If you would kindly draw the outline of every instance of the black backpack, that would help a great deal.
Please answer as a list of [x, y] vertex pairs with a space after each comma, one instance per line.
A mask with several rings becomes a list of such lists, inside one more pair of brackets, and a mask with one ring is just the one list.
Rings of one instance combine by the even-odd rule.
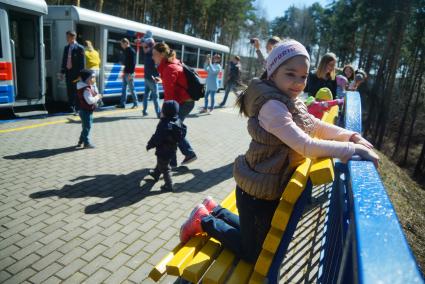
[[188, 84], [187, 92], [194, 101], [197, 101], [205, 96], [205, 86], [201, 81], [201, 79], [195, 70], [187, 66], [186, 64], [182, 63], [183, 70]]

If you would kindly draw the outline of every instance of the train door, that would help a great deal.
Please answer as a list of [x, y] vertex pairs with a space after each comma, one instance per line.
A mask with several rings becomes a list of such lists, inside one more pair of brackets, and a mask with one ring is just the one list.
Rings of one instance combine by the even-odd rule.
[[11, 45], [12, 53], [14, 56], [14, 62], [16, 73], [17, 74], [15, 91], [16, 101], [21, 100], [29, 101], [30, 100], [41, 99], [43, 95], [42, 90], [42, 81], [41, 70], [43, 66], [40, 49], [42, 46], [40, 40], [40, 16], [23, 13], [15, 11], [9, 11], [9, 22]]
[[13, 105], [15, 94], [14, 85], [14, 79], [15, 79], [13, 66], [12, 55], [10, 47], [9, 36], [9, 29], [8, 16], [6, 11], [0, 8], [0, 107], [9, 107]]

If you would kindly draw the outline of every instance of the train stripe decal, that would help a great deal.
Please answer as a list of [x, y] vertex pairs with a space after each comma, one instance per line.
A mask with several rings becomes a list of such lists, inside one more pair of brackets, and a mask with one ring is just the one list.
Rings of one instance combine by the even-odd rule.
[[0, 62], [0, 80], [13, 80], [13, 74], [12, 63], [10, 62]]
[[12, 85], [0, 85], [0, 102], [1, 104], [8, 103], [12, 103], [14, 100], [14, 89]]

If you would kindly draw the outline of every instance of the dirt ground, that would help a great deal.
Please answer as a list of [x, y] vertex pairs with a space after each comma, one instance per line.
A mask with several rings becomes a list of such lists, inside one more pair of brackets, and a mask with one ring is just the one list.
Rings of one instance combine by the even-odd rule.
[[425, 273], [425, 189], [411, 179], [409, 175], [403, 170], [381, 153], [379, 153], [381, 158], [379, 171], [391, 200], [397, 213], [399, 219], [401, 223], [408, 242], [412, 249], [422, 273]]

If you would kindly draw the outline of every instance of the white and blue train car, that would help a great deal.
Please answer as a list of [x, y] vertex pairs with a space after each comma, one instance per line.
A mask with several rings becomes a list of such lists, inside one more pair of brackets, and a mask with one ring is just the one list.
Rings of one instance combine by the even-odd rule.
[[44, 57], [43, 34], [43, 15], [47, 14], [47, 6], [45, 1], [37, 0], [0, 0], [0, 109], [20, 107], [35, 106], [40, 106], [44, 105], [45, 99], [45, 70]]
[[[163, 41], [176, 51], [178, 58], [188, 65], [196, 69], [201, 77], [205, 78], [207, 74], [202, 68], [207, 54], [221, 54], [225, 63], [225, 57], [229, 52], [229, 47], [183, 34], [136, 22], [74, 6], [48, 6], [48, 13], [44, 24], [46, 52], [47, 80], [48, 88], [47, 97], [53, 101], [67, 102], [65, 82], [60, 80], [59, 75], [63, 49], [66, 44], [66, 31], [74, 29], [77, 33], [77, 41], [82, 45], [85, 40], [90, 40], [99, 52], [101, 60], [100, 73], [98, 85], [100, 91], [106, 98], [120, 96], [122, 88], [122, 75], [123, 67], [120, 62], [122, 51], [120, 44], [120, 40], [125, 37], [129, 39], [137, 53], [137, 62], [135, 76], [135, 90], [139, 94], [144, 93], [144, 69], [142, 51], [137, 44], [139, 38], [149, 30], [153, 33], [154, 39], [158, 42]], [[219, 75], [221, 86], [224, 74]]]

